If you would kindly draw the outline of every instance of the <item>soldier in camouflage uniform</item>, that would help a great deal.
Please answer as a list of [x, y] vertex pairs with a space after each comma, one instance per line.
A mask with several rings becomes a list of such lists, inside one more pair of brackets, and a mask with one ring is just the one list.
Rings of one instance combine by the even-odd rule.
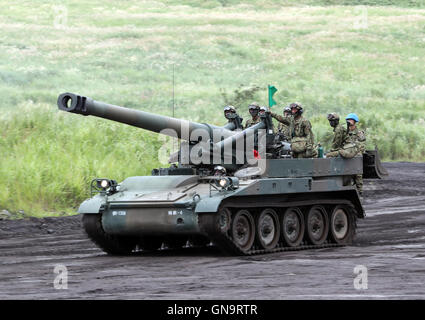
[[244, 129], [248, 128], [260, 122], [261, 122], [261, 118], [259, 116], [259, 110], [260, 108], [258, 103], [254, 102], [249, 105], [249, 112], [252, 118], [246, 121]]
[[293, 103], [290, 105], [291, 111], [291, 117], [286, 118], [276, 115], [275, 114], [274, 118], [286, 125], [289, 125], [290, 131], [291, 142], [292, 156], [295, 158], [307, 158], [314, 157], [318, 154], [314, 147], [314, 135], [312, 131], [312, 127], [310, 121], [302, 117], [303, 109], [300, 103]]
[[[359, 121], [358, 115], [351, 113], [346, 116], [347, 129], [345, 131], [342, 147], [334, 151], [332, 151], [326, 154], [326, 157], [334, 157], [341, 156], [345, 158], [352, 158], [357, 155], [362, 155], [365, 150], [365, 145], [366, 139], [364, 131], [358, 129], [356, 125]], [[362, 196], [363, 188], [363, 182], [362, 175], [361, 174], [353, 176], [354, 183], [360, 195]]]
[[[357, 155], [361, 155], [364, 153], [365, 149], [366, 137], [364, 131], [357, 129], [356, 123], [360, 121], [357, 115], [351, 112], [346, 118], [348, 130], [347, 137], [347, 141], [356, 144], [358, 151]], [[354, 176], [354, 182], [359, 193], [362, 197], [363, 189], [363, 179], [361, 174], [359, 174]]]
[[340, 119], [339, 115], [335, 113], [331, 113], [327, 116], [330, 126], [334, 128], [333, 129], [334, 134], [331, 148], [331, 152], [337, 151], [343, 147], [346, 133], [346, 129], [339, 123], [339, 119]]
[[[291, 138], [291, 133], [290, 124], [286, 124], [281, 121], [282, 116], [279, 115], [275, 113], [272, 112], [270, 113], [272, 117], [279, 121], [278, 128], [278, 134], [282, 136], [282, 140], [290, 142]], [[291, 115], [291, 108], [288, 106], [284, 108], [283, 117], [289, 119], [290, 119]]]

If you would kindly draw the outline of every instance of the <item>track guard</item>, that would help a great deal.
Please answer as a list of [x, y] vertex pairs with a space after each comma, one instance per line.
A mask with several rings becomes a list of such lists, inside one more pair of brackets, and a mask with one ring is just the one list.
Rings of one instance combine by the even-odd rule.
[[375, 150], [366, 150], [363, 154], [363, 178], [366, 179], [382, 179], [386, 176], [388, 176], [388, 173], [386, 169], [382, 166], [378, 151], [378, 150], [375, 146]]

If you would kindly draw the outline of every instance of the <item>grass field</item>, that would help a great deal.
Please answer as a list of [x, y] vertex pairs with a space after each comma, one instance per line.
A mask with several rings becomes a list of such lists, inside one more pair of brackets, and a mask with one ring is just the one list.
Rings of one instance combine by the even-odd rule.
[[227, 103], [235, 104], [244, 118], [248, 119], [247, 104], [253, 100], [266, 104], [266, 86], [271, 83], [278, 88], [275, 98], [279, 105], [272, 108], [281, 112], [282, 107], [293, 101], [300, 101], [306, 109], [305, 114], [312, 122], [316, 140], [327, 146], [332, 135], [325, 116], [328, 112], [357, 113], [368, 134], [368, 147], [378, 146], [385, 160], [425, 161], [425, 4], [423, 0], [303, 1], [238, 1], [234, 0], [210, 1], [88, 1], [67, 0], [61, 1], [0, 1], [0, 210], [6, 209], [17, 215], [47, 215], [69, 213], [88, 195], [88, 182], [95, 177], [108, 177], [121, 180], [128, 176], [149, 174], [151, 169], [159, 165], [158, 151], [163, 143], [157, 135], [104, 120], [68, 114], [57, 110], [56, 99], [61, 92], [75, 92], [106, 102], [166, 115], [172, 115], [172, 71], [175, 67], [175, 117], [220, 125], [224, 123], [222, 108]]

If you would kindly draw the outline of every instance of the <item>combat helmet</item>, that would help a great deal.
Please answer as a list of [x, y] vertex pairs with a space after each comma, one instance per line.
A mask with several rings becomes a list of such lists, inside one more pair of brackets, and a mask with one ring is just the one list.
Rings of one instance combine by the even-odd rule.
[[249, 105], [248, 110], [249, 108], [249, 112], [253, 117], [258, 115], [258, 113], [260, 109], [260, 107], [258, 103], [257, 102], [253, 102]]
[[224, 115], [226, 119], [230, 119], [234, 118], [234, 117], [236, 113], [236, 108], [234, 106], [230, 105], [224, 107]]
[[262, 114], [269, 113], [269, 108], [266, 106], [261, 106], [259, 109], [259, 113]]
[[359, 117], [354, 113], [349, 113], [346, 118], [346, 120], [350, 120], [351, 119], [355, 121], [355, 122], [359, 122]]
[[291, 112], [293, 108], [296, 108], [297, 112], [295, 113], [301, 115], [303, 112], [303, 108], [301, 104], [296, 102], [292, 103], [291, 103], [289, 107], [291, 108]]
[[329, 113], [327, 116], [327, 118], [329, 122], [332, 127], [336, 127], [338, 125], [340, 118], [338, 114], [336, 113]]
[[216, 176], [221, 176], [226, 175], [226, 170], [223, 166], [217, 165], [219, 166], [215, 166], [213, 171], [213, 175]]

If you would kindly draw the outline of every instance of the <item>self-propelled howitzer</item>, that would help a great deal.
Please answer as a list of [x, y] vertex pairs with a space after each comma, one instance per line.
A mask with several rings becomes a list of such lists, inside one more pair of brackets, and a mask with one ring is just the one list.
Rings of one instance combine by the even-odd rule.
[[[92, 197], [81, 204], [78, 211], [83, 217], [84, 228], [91, 239], [106, 252], [112, 254], [127, 254], [139, 250], [144, 251], [192, 246], [205, 246], [211, 242], [226, 253], [242, 255], [338, 246], [350, 244], [355, 236], [356, 219], [365, 217], [365, 213], [357, 191], [353, 183], [353, 176], [360, 174], [365, 178], [380, 178], [385, 172], [381, 166], [376, 149], [350, 159], [340, 158], [319, 158], [293, 159], [288, 155], [287, 146], [272, 139], [271, 122], [267, 115], [262, 115], [262, 121], [249, 129], [234, 131], [225, 128], [181, 120], [111, 105], [66, 92], [58, 97], [58, 109], [84, 115], [93, 115], [160, 133], [167, 134], [167, 129], [173, 130], [178, 137], [188, 141], [189, 152], [202, 158], [200, 162], [184, 164], [180, 155], [180, 163], [169, 168], [152, 170], [152, 176], [140, 176], [130, 177], [119, 183], [111, 179], [94, 179], [91, 186]], [[194, 150], [201, 143], [195, 133], [198, 129], [206, 133], [210, 140], [205, 144]], [[229, 164], [223, 163], [226, 157], [218, 156], [225, 149], [229, 149]], [[259, 155], [253, 163], [246, 161], [254, 149]], [[240, 157], [236, 156], [239, 150], [231, 150], [242, 143], [244, 154]], [[227, 165], [228, 170], [216, 170], [217, 163]], [[219, 130], [221, 137], [218, 142], [213, 137], [214, 130]], [[254, 135], [253, 149], [247, 142]], [[216, 163], [208, 163], [207, 159], [218, 159]], [[265, 130], [264, 139], [259, 134], [261, 130]]]

